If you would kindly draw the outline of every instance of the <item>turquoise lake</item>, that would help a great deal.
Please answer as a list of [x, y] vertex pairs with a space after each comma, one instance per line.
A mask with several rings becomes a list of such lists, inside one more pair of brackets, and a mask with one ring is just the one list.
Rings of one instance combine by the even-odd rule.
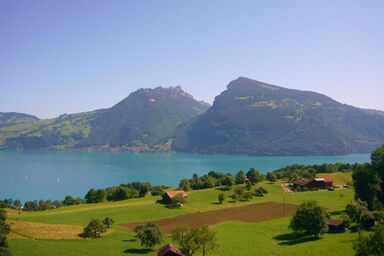
[[190, 178], [195, 173], [202, 175], [212, 170], [235, 173], [241, 169], [247, 171], [251, 166], [263, 172], [271, 171], [284, 166], [295, 163], [310, 164], [333, 163], [337, 162], [360, 163], [370, 161], [370, 154], [359, 154], [336, 156], [265, 157], [236, 155], [210, 155], [175, 153], [131, 153], [121, 152], [117, 153], [107, 152], [58, 152], [54, 151], [44, 152], [18, 152], [0, 151], [0, 199], [7, 198], [19, 199], [23, 201], [27, 200], [50, 199], [62, 199], [67, 195], [83, 197], [90, 188], [101, 188], [136, 181], [147, 181], [153, 184], [163, 184], [177, 186], [181, 178]]

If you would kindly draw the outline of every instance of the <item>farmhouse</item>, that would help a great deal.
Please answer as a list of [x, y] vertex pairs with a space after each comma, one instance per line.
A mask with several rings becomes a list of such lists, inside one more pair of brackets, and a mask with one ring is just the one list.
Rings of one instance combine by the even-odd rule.
[[184, 256], [180, 250], [175, 246], [171, 244], [166, 244], [166, 245], [159, 249], [157, 255], [160, 256]]
[[184, 196], [182, 197], [187, 197], [187, 193], [186, 192], [182, 190], [177, 190], [179, 191], [169, 191], [163, 194], [162, 197], [164, 203], [172, 203], [173, 198], [177, 195], [180, 194]]
[[292, 182], [292, 186], [294, 189], [295, 190], [312, 190], [325, 189], [332, 188], [333, 186], [333, 180], [328, 178], [316, 178], [312, 179], [304, 178], [300, 178], [302, 179], [297, 179]]

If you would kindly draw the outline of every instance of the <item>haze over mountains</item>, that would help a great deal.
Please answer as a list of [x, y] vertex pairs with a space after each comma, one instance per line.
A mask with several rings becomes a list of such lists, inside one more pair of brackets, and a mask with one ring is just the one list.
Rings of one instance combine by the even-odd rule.
[[263, 155], [325, 155], [369, 152], [384, 143], [384, 115], [382, 111], [361, 109], [341, 103], [319, 93], [288, 89], [241, 77], [229, 83], [226, 90], [216, 97], [212, 106], [198, 101], [179, 87], [147, 89], [139, 89], [111, 108], [76, 114], [64, 115], [54, 119], [42, 120], [23, 114], [13, 114], [12, 118], [4, 119], [9, 113], [0, 113], [0, 149], [46, 149], [65, 150], [69, 149], [92, 150], [124, 150], [136, 152], [155, 151], [169, 151]]

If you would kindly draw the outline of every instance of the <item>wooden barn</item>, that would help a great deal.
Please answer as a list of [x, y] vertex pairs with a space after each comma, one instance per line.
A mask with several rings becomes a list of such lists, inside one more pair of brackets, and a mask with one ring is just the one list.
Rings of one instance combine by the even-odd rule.
[[172, 244], [166, 244], [166, 245], [160, 248], [157, 253], [158, 256], [184, 256], [180, 250], [180, 249], [175, 246]]
[[333, 180], [328, 178], [316, 178], [312, 179], [304, 178], [300, 178], [302, 179], [297, 179], [292, 182], [292, 186], [294, 190], [302, 191], [305, 190], [311, 190], [328, 189], [333, 187]]
[[181, 194], [184, 196], [182, 197], [187, 197], [187, 193], [186, 192], [182, 190], [177, 190], [179, 191], [169, 191], [165, 193], [162, 195], [162, 199], [164, 203], [172, 203], [172, 200], [176, 195]]
[[337, 220], [327, 219], [328, 231], [329, 233], [333, 233], [344, 232], [345, 230], [345, 223], [343, 221], [339, 220]]

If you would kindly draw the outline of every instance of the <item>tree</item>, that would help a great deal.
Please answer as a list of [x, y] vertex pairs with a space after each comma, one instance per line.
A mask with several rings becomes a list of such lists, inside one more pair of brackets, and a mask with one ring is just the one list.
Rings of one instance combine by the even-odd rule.
[[152, 223], [148, 223], [144, 225], [140, 225], [136, 227], [135, 226], [136, 237], [141, 241], [141, 245], [147, 247], [153, 247], [158, 244], [162, 243], [164, 238], [164, 234], [163, 233], [156, 224]]
[[217, 247], [218, 245], [216, 241], [216, 236], [215, 232], [211, 231], [208, 226], [209, 225], [203, 225], [203, 226], [193, 229], [192, 231], [194, 238], [196, 244], [198, 249], [202, 254], [204, 256], [210, 251]]
[[225, 194], [224, 193], [220, 193], [218, 196], [218, 200], [221, 205], [224, 201], [225, 199]]
[[216, 234], [212, 231], [211, 231], [207, 225], [199, 227], [191, 228], [187, 226], [183, 226], [177, 227], [172, 230], [172, 239], [177, 242], [180, 246], [183, 253], [187, 256], [193, 255], [196, 251], [200, 251], [202, 254], [204, 256], [210, 251], [217, 247], [216, 238]]
[[373, 170], [369, 164], [359, 166], [352, 174], [355, 191], [355, 197], [363, 201], [367, 202], [369, 210], [372, 210], [377, 200], [377, 196], [380, 191], [380, 179], [377, 173]]
[[13, 203], [13, 204], [16, 209], [20, 209], [22, 205], [21, 201], [18, 199], [16, 199]]
[[253, 198], [253, 193], [249, 191], [247, 191], [243, 193], [242, 198], [247, 201], [248, 201]]
[[252, 182], [248, 180], [247, 182], [246, 180], [246, 184], [245, 188], [248, 192], [249, 191], [251, 190], [253, 186]]
[[245, 183], [247, 179], [245, 175], [243, 170], [240, 170], [236, 175], [236, 184], [243, 184]]
[[381, 204], [384, 204], [384, 159], [384, 146], [380, 147], [382, 148], [379, 148], [373, 152], [372, 151], [371, 158], [372, 169], [377, 172], [381, 179], [382, 180], [381, 185], [381, 190], [378, 196], [378, 200], [379, 200]]
[[179, 188], [180, 188], [185, 191], [187, 192], [188, 191], [191, 189], [191, 184], [189, 180], [187, 179], [182, 179], [179, 184]]
[[112, 218], [108, 217], [107, 217], [103, 220], [103, 224], [108, 228], [110, 228], [115, 222]]
[[237, 186], [236, 188], [235, 186], [234, 193], [237, 194], [238, 198], [241, 198], [245, 192], [245, 188], [242, 186]]
[[101, 234], [106, 232], [106, 227], [101, 221], [97, 219], [94, 219], [90, 221], [88, 225], [84, 228], [83, 237], [92, 238], [97, 238], [102, 236], [103, 235]]
[[[7, 248], [8, 247], [7, 240], [7, 236], [10, 232], [10, 227], [6, 222], [7, 215], [4, 209], [0, 209], [0, 249], [3, 248]], [[6, 250], [4, 249], [4, 255], [6, 255], [5, 252]]]
[[266, 177], [266, 179], [270, 182], [276, 182], [277, 179], [275, 174], [270, 172], [267, 172]]
[[195, 253], [199, 246], [198, 245], [195, 240], [193, 232], [191, 232], [191, 229], [187, 226], [180, 226], [173, 229], [172, 230], [172, 239], [178, 243], [182, 252], [185, 256], [191, 256]]
[[313, 201], [306, 201], [300, 205], [292, 219], [289, 227], [296, 233], [304, 235], [312, 235], [319, 238], [319, 235], [327, 230], [326, 219], [326, 212], [319, 206], [317, 202]]
[[9, 248], [4, 247], [0, 247], [0, 256], [10, 256], [12, 255], [9, 249]]
[[252, 183], [253, 184], [257, 184], [257, 183], [262, 181], [263, 179], [263, 175], [255, 169], [253, 168], [251, 168], [247, 173], [246, 175], [248, 178]]
[[363, 236], [360, 236], [354, 244], [353, 247], [355, 251], [355, 256], [383, 256], [384, 254], [384, 226], [383, 224], [378, 226], [375, 230], [375, 232], [367, 237]]
[[231, 175], [229, 175], [227, 174], [224, 179], [222, 183], [222, 184], [226, 186], [229, 191], [235, 183], [235, 178]]

